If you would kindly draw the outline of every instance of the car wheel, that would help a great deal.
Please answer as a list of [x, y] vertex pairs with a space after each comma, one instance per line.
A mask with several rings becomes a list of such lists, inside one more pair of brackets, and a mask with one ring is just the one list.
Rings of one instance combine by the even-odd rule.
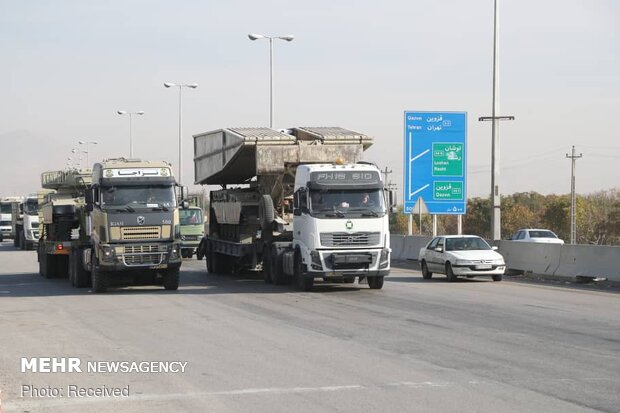
[[456, 281], [457, 277], [454, 273], [451, 265], [448, 261], [446, 264], [446, 273], [447, 279], [449, 282], [453, 282]]
[[422, 273], [423, 279], [430, 279], [432, 278], [432, 274], [428, 269], [428, 267], [426, 261], [422, 261]]

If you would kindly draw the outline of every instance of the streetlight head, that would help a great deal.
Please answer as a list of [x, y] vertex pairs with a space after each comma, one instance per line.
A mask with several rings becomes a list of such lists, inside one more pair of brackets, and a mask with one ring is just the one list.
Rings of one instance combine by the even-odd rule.
[[194, 83], [192, 84], [188, 84], [187, 87], [194, 88], [194, 89], [198, 87], [198, 84]]
[[137, 115], [144, 115], [145, 112], [143, 111], [139, 111], [135, 112]]
[[167, 88], [169, 88], [177, 85], [173, 84], [175, 83], [166, 82], [165, 81], [164, 86]]
[[117, 113], [117, 114], [122, 115], [127, 113], [127, 112], [122, 110], [118, 110]]
[[292, 35], [288, 35], [279, 37], [281, 39], [289, 42], [293, 40], [294, 38], [294, 36]]
[[259, 39], [263, 38], [266, 36], [259, 34], [248, 34], [248, 38], [253, 41]]

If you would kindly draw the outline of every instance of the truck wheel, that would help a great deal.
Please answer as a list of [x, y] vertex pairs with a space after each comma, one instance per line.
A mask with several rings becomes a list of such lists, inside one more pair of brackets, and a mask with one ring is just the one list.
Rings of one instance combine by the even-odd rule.
[[498, 281], [502, 281], [502, 276], [501, 274], [497, 274], [492, 276], [492, 280], [498, 282]]
[[270, 258], [271, 264], [271, 279], [273, 284], [280, 285], [287, 283], [286, 276], [284, 273], [282, 261], [278, 256], [277, 249], [275, 248], [271, 248], [271, 254]]
[[209, 250], [207, 250], [206, 257], [206, 264], [208, 273], [211, 274], [215, 273], [215, 253]]
[[272, 223], [275, 218], [273, 201], [270, 195], [263, 195], [259, 203], [259, 214], [262, 232], [270, 231], [272, 227]]
[[90, 286], [90, 275], [88, 271], [84, 268], [83, 255], [83, 250], [78, 249], [75, 253], [73, 272], [74, 282], [74, 286], [77, 288], [84, 288]]
[[426, 261], [422, 261], [422, 273], [423, 279], [430, 279], [432, 278], [432, 274], [433, 273], [429, 272], [428, 267]]
[[97, 267], [95, 262], [92, 262], [91, 273], [91, 280], [92, 288], [93, 292], [98, 293], [103, 293], [107, 291], [108, 283], [108, 275], [99, 269]]
[[453, 270], [451, 265], [448, 261], [445, 266], [445, 268], [447, 279], [449, 282], [453, 282], [456, 281], [457, 277], [453, 272]]
[[196, 256], [197, 260], [202, 260], [206, 255], [205, 251], [205, 247], [203, 242], [201, 239], [201, 241], [197, 248], [196, 249]]
[[370, 289], [382, 289], [384, 281], [384, 277], [382, 276], [377, 276], [373, 277], [367, 277], [368, 283]]
[[38, 249], [39, 272], [39, 275], [43, 277], [47, 278], [48, 266], [47, 254], [45, 254], [45, 252], [40, 249]]
[[177, 290], [179, 286], [180, 272], [180, 268], [174, 269], [169, 269], [164, 273], [163, 280], [163, 285], [166, 290]]
[[314, 281], [313, 277], [306, 277], [304, 273], [303, 274], [303, 269], [301, 260], [301, 256], [299, 252], [296, 252], [294, 260], [294, 266], [295, 280], [298, 288], [302, 291], [311, 291], [313, 287]]
[[271, 249], [267, 243], [263, 248], [262, 261], [262, 270], [263, 276], [265, 283], [270, 284], [273, 282], [273, 273], [271, 253]]

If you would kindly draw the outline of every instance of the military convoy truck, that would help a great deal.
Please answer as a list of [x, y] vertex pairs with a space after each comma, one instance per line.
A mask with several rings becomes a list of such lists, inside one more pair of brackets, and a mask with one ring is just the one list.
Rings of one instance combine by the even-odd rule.
[[375, 165], [361, 161], [362, 154], [374, 141], [368, 136], [338, 127], [298, 127], [285, 130], [275, 130], [268, 128], [227, 128], [194, 135], [194, 150], [195, 184], [221, 185], [222, 189], [210, 191], [209, 232], [200, 243], [198, 255], [205, 254], [209, 273], [224, 273], [245, 270], [261, 270], [267, 283], [281, 284], [294, 282], [301, 290], [312, 290], [315, 279], [345, 283], [366, 280], [371, 289], [382, 289], [384, 277], [390, 273], [390, 242], [388, 218], [389, 202], [380, 171]]
[[179, 271], [181, 263], [179, 236], [179, 220], [175, 192], [175, 182], [170, 164], [163, 162], [151, 162], [132, 159], [118, 158], [96, 163], [92, 170], [78, 170], [46, 172], [42, 174], [42, 187], [56, 191], [48, 196], [42, 206], [43, 229], [38, 249], [40, 274], [47, 277], [67, 275], [75, 287], [91, 286], [95, 293], [105, 292], [110, 285], [156, 284], [168, 290], [177, 290], [179, 282]]
[[23, 198], [21, 202], [12, 204], [12, 230], [14, 234], [14, 246], [24, 250], [31, 250], [38, 244], [39, 234], [38, 198], [38, 197], [37, 194], [31, 194]]

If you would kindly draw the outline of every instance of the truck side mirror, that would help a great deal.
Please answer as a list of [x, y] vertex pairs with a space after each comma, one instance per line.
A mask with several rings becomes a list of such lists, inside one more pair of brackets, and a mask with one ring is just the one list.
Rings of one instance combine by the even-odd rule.
[[181, 208], [184, 209], [188, 209], [189, 207], [189, 202], [187, 201], [182, 201], [181, 204]]

